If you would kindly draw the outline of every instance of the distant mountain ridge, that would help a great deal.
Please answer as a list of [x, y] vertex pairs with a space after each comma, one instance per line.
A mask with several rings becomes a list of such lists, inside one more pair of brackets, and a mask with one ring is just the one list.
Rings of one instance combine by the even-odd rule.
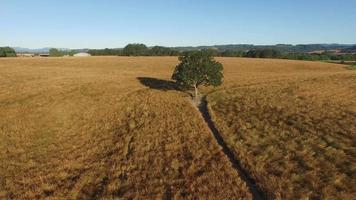
[[[246, 51], [254, 49], [274, 49], [282, 52], [289, 53], [297, 52], [295, 53], [306, 53], [316, 51], [326, 51], [339, 50], [340, 52], [351, 53], [356, 52], [356, 44], [299, 44], [295, 45], [287, 44], [265, 45], [241, 44], [227, 44], [225, 45], [217, 45], [195, 46], [169, 47], [172, 49], [179, 51], [185, 51], [205, 49], [215, 49], [222, 52], [225, 51]], [[17, 47], [13, 47], [17, 53], [48, 53], [51, 48], [50, 47], [34, 49], [28, 48]], [[67, 51], [74, 50], [80, 52], [85, 52], [90, 49], [78, 49], [60, 48], [56, 49], [63, 51]], [[117, 49], [123, 49], [121, 48], [114, 48]]]
[[356, 53], [356, 45], [354, 45], [348, 48], [345, 48], [341, 50], [341, 53]]
[[278, 50], [282, 52], [289, 53], [306, 53], [316, 51], [323, 51], [340, 50], [352, 47], [354, 45], [350, 44], [301, 44], [295, 45], [287, 44], [265, 45], [240, 44], [230, 44], [226, 45], [214, 45], [210, 46], [184, 47], [171, 47], [174, 49], [179, 51], [194, 50], [205, 49], [210, 48], [215, 49], [219, 51], [248, 51], [254, 49], [273, 49]]
[[[49, 53], [49, 50], [52, 48], [50, 47], [41, 48], [35, 49], [27, 48], [17, 47], [12, 47], [15, 51], [17, 53]], [[69, 48], [57, 48], [57, 49], [65, 51], [70, 50]]]

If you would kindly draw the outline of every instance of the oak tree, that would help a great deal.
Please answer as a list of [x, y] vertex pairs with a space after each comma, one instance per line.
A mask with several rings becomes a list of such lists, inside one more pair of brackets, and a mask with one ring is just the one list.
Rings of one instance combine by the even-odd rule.
[[172, 78], [174, 80], [180, 85], [190, 87], [194, 87], [195, 93], [195, 99], [197, 100], [199, 97], [199, 93], [198, 89], [200, 85], [210, 86], [208, 85], [214, 86], [218, 86], [222, 83], [223, 73], [223, 65], [220, 63], [214, 60], [213, 56], [211, 51], [201, 50], [203, 51], [197, 51], [187, 52], [182, 56], [178, 57], [180, 62], [176, 67], [173, 73]]

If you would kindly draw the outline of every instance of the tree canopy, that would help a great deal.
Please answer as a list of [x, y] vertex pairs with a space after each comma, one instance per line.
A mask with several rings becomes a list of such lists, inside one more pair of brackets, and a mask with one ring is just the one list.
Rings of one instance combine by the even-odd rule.
[[142, 44], [128, 44], [128, 45], [124, 47], [123, 52], [124, 55], [129, 56], [142, 56], [147, 55], [147, 53], [148, 49], [146, 45]]
[[277, 50], [273, 49], [259, 49], [255, 50], [251, 50], [246, 53], [246, 57], [257, 58], [279, 58], [281, 56], [281, 52]]
[[223, 65], [220, 63], [214, 60], [213, 56], [211, 51], [201, 50], [203, 51], [199, 51], [187, 52], [182, 56], [178, 58], [180, 62], [176, 67], [173, 73], [172, 78], [174, 80], [179, 84], [183, 86], [194, 87], [195, 91], [195, 98], [198, 98], [198, 87], [201, 85], [209, 86], [210, 85], [214, 86], [218, 86], [222, 83], [223, 73], [222, 74], [223, 69]]
[[58, 57], [62, 56], [61, 52], [57, 49], [53, 48], [52, 47], [49, 51], [49, 56], [52, 57]]
[[159, 46], [155, 46], [151, 48], [148, 52], [149, 55], [154, 56], [175, 56], [179, 55], [179, 52], [175, 50], [172, 50], [171, 48]]
[[15, 57], [17, 56], [15, 50], [13, 48], [7, 47], [0, 47], [0, 57]]
[[51, 48], [49, 51], [49, 56], [52, 57], [61, 57], [67, 55], [73, 56], [76, 52], [75, 50], [65, 51], [59, 50], [55, 48]]
[[114, 55], [119, 56], [123, 55], [123, 50], [121, 49], [112, 49], [107, 48], [103, 49], [91, 49], [87, 52], [90, 54], [94, 56], [105, 56]]

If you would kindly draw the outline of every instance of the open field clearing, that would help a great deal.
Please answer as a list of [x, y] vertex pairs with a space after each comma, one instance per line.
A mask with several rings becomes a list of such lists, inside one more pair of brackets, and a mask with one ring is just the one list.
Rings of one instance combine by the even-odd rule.
[[0, 164], [0, 198], [29, 199], [47, 198], [72, 199], [107, 198], [120, 197], [125, 199], [160, 198], [170, 199], [219, 198], [229, 199], [233, 198], [250, 199], [251, 195], [210, 133], [198, 111], [194, 109], [182, 93], [172, 90], [168, 91], [152, 90], [141, 84], [137, 77], [158, 77], [167, 78], [172, 68], [177, 62], [176, 58], [116, 58], [60, 59], [9, 59], [0, 60]]
[[209, 110], [223, 138], [229, 147], [240, 160], [245, 169], [247, 169], [270, 199], [303, 199], [307, 198], [318, 199], [352, 199], [355, 194], [355, 167], [356, 101], [356, 74], [344, 74], [328, 75], [297, 81], [285, 81], [261, 84], [227, 90], [219, 91], [208, 96]]
[[[90, 57], [86, 58], [26, 58], [0, 59], [0, 199], [113, 199], [252, 199], [252, 194], [212, 134], [200, 113], [191, 103], [189, 94], [175, 89], [174, 83], [169, 80], [173, 70], [178, 61], [176, 57]], [[318, 199], [349, 199], [355, 195], [355, 142], [356, 70], [348, 70], [337, 64], [280, 60], [229, 58], [217, 58], [224, 66], [224, 84], [217, 88], [202, 88], [203, 93], [207, 94], [208, 107], [217, 128], [229, 148], [268, 198], [290, 199], [308, 197]]]

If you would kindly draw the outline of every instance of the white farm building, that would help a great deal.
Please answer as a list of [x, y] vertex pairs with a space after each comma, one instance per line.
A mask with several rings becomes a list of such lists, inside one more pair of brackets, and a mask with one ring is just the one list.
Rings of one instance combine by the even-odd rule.
[[81, 53], [77, 53], [72, 56], [76, 57], [87, 57], [91, 56], [91, 54], [83, 52]]

